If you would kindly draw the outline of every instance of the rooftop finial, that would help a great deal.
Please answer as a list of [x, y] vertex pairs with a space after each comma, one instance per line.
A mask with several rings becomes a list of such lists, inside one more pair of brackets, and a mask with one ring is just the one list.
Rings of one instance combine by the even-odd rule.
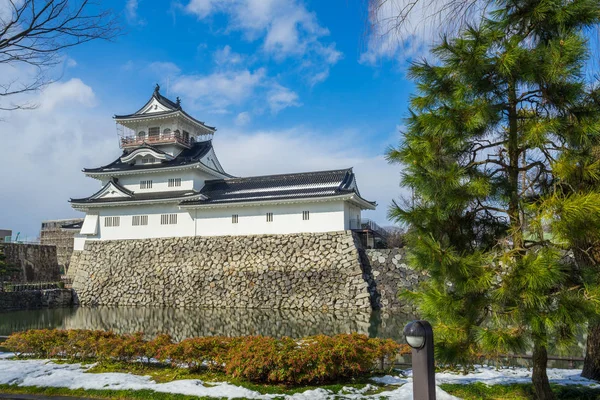
[[157, 83], [155, 87], [154, 92], [156, 94], [158, 94], [160, 89], [160, 85]]
[[181, 101], [179, 97], [179, 95], [176, 99], [176, 103], [178, 108], [181, 108]]

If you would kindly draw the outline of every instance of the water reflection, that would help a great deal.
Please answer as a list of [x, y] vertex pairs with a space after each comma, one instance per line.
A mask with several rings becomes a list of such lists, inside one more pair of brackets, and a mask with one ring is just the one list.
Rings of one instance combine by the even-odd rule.
[[256, 309], [208, 309], [142, 308], [109, 307], [87, 308], [81, 307], [70, 309], [48, 309], [12, 312], [0, 314], [0, 335], [8, 335], [13, 332], [30, 329], [55, 328], [78, 329], [95, 329], [112, 330], [118, 333], [128, 333], [142, 331], [151, 336], [161, 333], [168, 333], [178, 340], [188, 337], [219, 335], [233, 336], [258, 334], [279, 337], [285, 336], [300, 337], [322, 333], [329, 334], [356, 332], [367, 334], [372, 337], [381, 337], [402, 340], [402, 330], [407, 321], [414, 319], [406, 314], [390, 312], [328, 311], [274, 310]]

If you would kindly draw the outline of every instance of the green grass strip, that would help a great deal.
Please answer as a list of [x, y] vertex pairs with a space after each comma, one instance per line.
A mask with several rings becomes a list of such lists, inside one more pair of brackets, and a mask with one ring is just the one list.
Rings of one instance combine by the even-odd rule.
[[[478, 382], [473, 384], [443, 384], [439, 386], [448, 393], [465, 400], [536, 400], [533, 384], [494, 385], [490, 386], [483, 383]], [[558, 400], [600, 400], [600, 388], [593, 388], [576, 385], [563, 386], [559, 385], [552, 385], [552, 389], [557, 399]]]

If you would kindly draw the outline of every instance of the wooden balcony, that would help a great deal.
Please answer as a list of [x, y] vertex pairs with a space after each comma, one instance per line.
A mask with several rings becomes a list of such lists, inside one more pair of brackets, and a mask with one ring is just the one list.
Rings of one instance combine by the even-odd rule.
[[173, 132], [169, 133], [164, 133], [156, 135], [136, 135], [121, 137], [120, 144], [120, 148], [129, 148], [141, 146], [144, 143], [153, 145], [168, 144], [177, 144], [187, 148], [191, 148], [191, 143], [190, 139], [177, 132]]

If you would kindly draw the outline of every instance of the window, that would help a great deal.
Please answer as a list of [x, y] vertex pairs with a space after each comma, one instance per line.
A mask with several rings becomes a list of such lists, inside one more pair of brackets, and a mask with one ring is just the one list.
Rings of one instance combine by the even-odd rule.
[[181, 178], [170, 178], [172, 179], [168, 179], [168, 187], [180, 187], [181, 185]]
[[145, 139], [146, 135], [145, 131], [139, 131], [137, 135], [139, 137], [137, 138], [141, 140]]
[[233, 214], [235, 215], [232, 215], [232, 222], [233, 224], [237, 224], [238, 223], [238, 219], [239, 219], [237, 214]]
[[171, 135], [171, 129], [169, 128], [165, 128], [163, 131], [163, 135], [167, 135], [165, 136]]
[[140, 181], [140, 189], [151, 189], [152, 187], [152, 180], [143, 180], [145, 181]]
[[150, 127], [148, 131], [148, 136], [151, 137], [155, 137], [160, 135], [160, 127]]
[[183, 130], [183, 139], [184, 141], [188, 141], [189, 139], [189, 133], [187, 131]]
[[273, 213], [267, 213], [266, 216], [266, 221], [269, 222], [273, 222]]
[[162, 214], [161, 217], [161, 225], [176, 224], [177, 224], [177, 214]]
[[137, 226], [148, 225], [148, 215], [139, 215], [137, 216], [133, 216], [132, 219], [132, 226]]
[[303, 211], [302, 216], [303, 220], [309, 220], [310, 216], [309, 211]]
[[116, 216], [117, 217], [105, 217], [104, 220], [104, 226], [107, 227], [116, 227], [120, 226], [120, 217]]
[[142, 158], [142, 164], [146, 164], [153, 163], [155, 162], [155, 158], [151, 156], [150, 157], [144, 158]]

